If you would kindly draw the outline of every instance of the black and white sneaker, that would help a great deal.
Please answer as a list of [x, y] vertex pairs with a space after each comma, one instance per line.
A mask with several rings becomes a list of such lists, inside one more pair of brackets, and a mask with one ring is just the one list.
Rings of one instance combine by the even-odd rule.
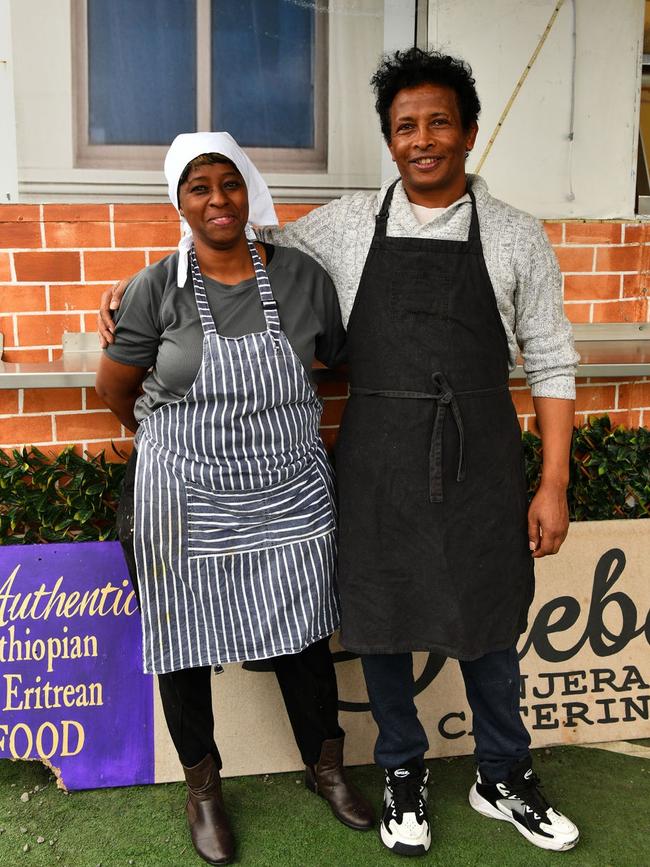
[[385, 846], [398, 854], [409, 856], [424, 855], [429, 849], [431, 842], [430, 826], [427, 811], [427, 795], [428, 769], [414, 763], [394, 770], [386, 770], [385, 775], [384, 808], [380, 828], [381, 839]]
[[483, 781], [477, 772], [477, 781], [470, 790], [469, 803], [477, 811], [485, 816], [510, 822], [531, 843], [546, 850], [561, 851], [573, 848], [579, 840], [579, 831], [573, 822], [550, 806], [539, 790], [540, 781], [532, 769], [530, 759], [525, 759], [516, 766], [506, 781], [491, 784]]

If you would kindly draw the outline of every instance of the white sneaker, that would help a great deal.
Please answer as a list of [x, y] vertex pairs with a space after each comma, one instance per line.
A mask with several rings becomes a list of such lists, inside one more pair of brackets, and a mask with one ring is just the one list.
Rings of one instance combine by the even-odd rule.
[[472, 787], [469, 794], [469, 803], [478, 812], [487, 817], [508, 821], [531, 843], [541, 848], [556, 851], [563, 851], [573, 848], [579, 840], [579, 831], [573, 822], [550, 806], [539, 790], [540, 781], [532, 769], [530, 759], [525, 759], [515, 767], [507, 780], [495, 783], [483, 782], [478, 772], [477, 781]]
[[431, 845], [431, 835], [427, 809], [427, 794], [428, 770], [414, 766], [385, 771], [384, 811], [380, 825], [380, 833], [383, 844], [395, 853], [407, 856], [424, 855]]

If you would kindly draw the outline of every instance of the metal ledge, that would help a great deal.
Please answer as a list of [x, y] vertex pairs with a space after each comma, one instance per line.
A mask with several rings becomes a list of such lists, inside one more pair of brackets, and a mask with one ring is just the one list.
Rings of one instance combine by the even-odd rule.
[[62, 339], [63, 354], [61, 359], [50, 362], [29, 363], [25, 362], [13, 363], [0, 361], [0, 389], [80, 387], [85, 386], [94, 387], [96, 374], [101, 354], [98, 335], [94, 333], [65, 332]]
[[[650, 376], [650, 323], [615, 323], [611, 324], [577, 324], [573, 326], [576, 348], [581, 356], [576, 377], [637, 377]], [[510, 378], [523, 379], [525, 375], [520, 361]]]
[[[581, 357], [577, 372], [577, 377], [637, 377], [650, 376], [650, 323], [619, 323], [615, 324], [590, 324], [574, 326], [576, 345]], [[63, 357], [57, 361], [37, 363], [9, 363], [0, 361], [0, 389], [33, 388], [94, 387], [96, 373], [101, 355], [97, 334], [66, 333], [63, 338]], [[314, 375], [316, 382], [331, 381], [346, 381], [346, 371], [332, 371], [322, 368], [315, 368]], [[520, 361], [510, 377], [514, 380], [525, 380], [525, 375]]]

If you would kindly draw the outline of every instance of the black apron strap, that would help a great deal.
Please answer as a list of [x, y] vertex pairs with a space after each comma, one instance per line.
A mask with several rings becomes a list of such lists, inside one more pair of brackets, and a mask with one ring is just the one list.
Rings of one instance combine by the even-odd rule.
[[389, 212], [395, 188], [400, 179], [398, 177], [388, 189], [385, 196], [380, 210], [376, 217], [375, 237], [386, 238], [386, 231]]
[[475, 196], [471, 189], [468, 186], [468, 191], [471, 201], [472, 208], [470, 226], [468, 238], [468, 242], [474, 246], [477, 244], [481, 246], [480, 231]]

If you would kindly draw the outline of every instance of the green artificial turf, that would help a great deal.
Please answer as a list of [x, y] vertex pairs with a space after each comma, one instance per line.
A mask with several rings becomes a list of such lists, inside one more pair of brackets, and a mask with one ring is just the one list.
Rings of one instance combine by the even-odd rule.
[[[583, 838], [574, 850], [564, 853], [549, 853], [531, 846], [509, 824], [483, 818], [467, 805], [467, 792], [473, 780], [473, 764], [470, 758], [431, 761], [430, 808], [434, 839], [428, 856], [410, 861], [390, 854], [381, 844], [376, 831], [358, 834], [335, 822], [325, 802], [306, 791], [297, 773], [228, 779], [223, 786], [238, 845], [237, 863], [259, 867], [368, 867], [378, 865], [420, 863], [450, 867], [529, 867], [561, 864], [570, 867], [646, 867], [650, 864], [650, 761], [607, 752], [566, 747], [535, 751], [535, 765], [550, 800], [579, 824]], [[9, 867], [21, 865], [75, 867], [128, 867], [178, 867], [202, 864], [191, 848], [185, 824], [183, 784], [65, 793], [57, 789], [50, 772], [38, 763], [0, 761], [0, 866]], [[375, 767], [351, 769], [351, 777], [378, 807], [383, 784]], [[26, 803], [19, 799], [24, 792], [32, 793]]]

